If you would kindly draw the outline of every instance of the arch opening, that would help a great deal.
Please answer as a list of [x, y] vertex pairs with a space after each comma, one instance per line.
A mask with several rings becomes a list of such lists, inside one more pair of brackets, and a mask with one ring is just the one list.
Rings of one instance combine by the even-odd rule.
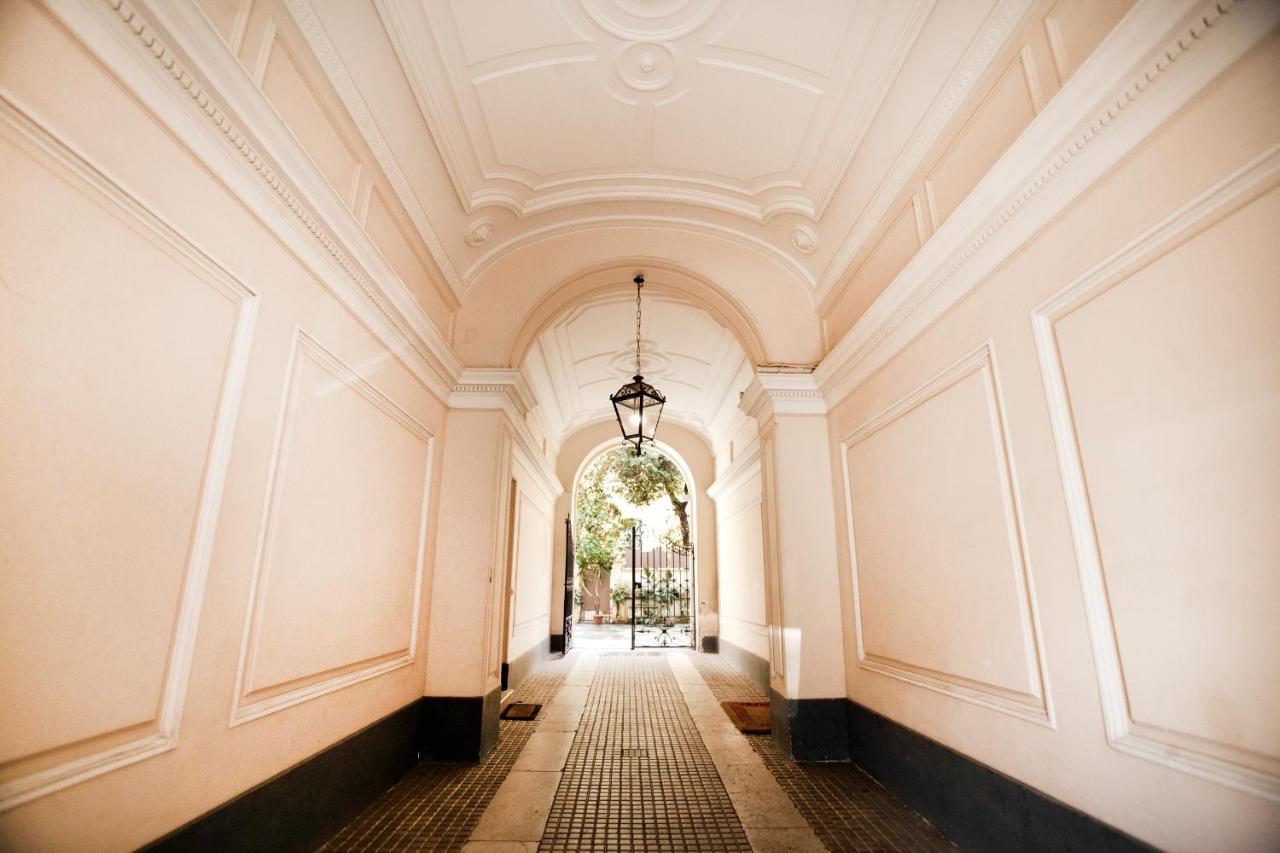
[[697, 640], [696, 502], [697, 486], [689, 466], [673, 448], [660, 442], [637, 455], [632, 448], [607, 440], [586, 454], [574, 475], [570, 507], [574, 542], [573, 567], [574, 577], [573, 646], [581, 648], [622, 650], [653, 647], [695, 648]]

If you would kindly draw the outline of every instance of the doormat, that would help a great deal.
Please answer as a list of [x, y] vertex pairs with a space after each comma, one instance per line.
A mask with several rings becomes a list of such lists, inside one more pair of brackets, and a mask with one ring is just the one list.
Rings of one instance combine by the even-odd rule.
[[745, 734], [769, 734], [771, 730], [770, 711], [770, 704], [766, 701], [761, 702], [725, 701], [720, 703], [726, 714], [739, 731]]
[[501, 719], [520, 721], [533, 721], [537, 716], [542, 706], [541, 704], [523, 703], [511, 703], [504, 708], [499, 715]]

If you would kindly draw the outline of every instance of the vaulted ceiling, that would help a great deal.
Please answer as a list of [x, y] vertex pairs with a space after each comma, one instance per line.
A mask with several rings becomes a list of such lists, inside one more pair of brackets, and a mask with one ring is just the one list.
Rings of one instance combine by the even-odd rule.
[[449, 278], [463, 295], [500, 259], [558, 235], [590, 229], [679, 230], [705, 234], [772, 259], [780, 269], [773, 284], [782, 298], [808, 300], [842, 273], [853, 242], [866, 239], [895, 166], [933, 117], [963, 94], [1027, 0], [802, 0], [395, 0], [285, 0], [290, 10]]
[[[539, 414], [553, 442], [580, 426], [599, 417], [612, 417], [607, 399], [635, 370], [634, 318], [634, 298], [609, 295], [578, 302], [541, 332], [530, 347], [522, 365], [539, 404]], [[739, 417], [736, 394], [750, 380], [751, 370], [747, 355], [733, 333], [713, 320], [702, 307], [681, 299], [650, 294], [645, 298], [641, 336], [642, 370], [646, 380], [658, 386], [667, 399], [662, 417], [684, 424], [716, 443], [728, 434]]]
[[[737, 419], [736, 394], [748, 381], [752, 362], [811, 364], [826, 350], [816, 306], [871, 237], [952, 112], [969, 93], [1032, 0], [282, 0], [460, 301], [449, 342], [466, 365], [523, 367], [553, 441], [575, 426], [608, 413], [607, 396], [629, 374], [630, 271], [666, 264], [693, 284], [649, 302], [645, 370], [670, 395], [669, 414], [719, 442]], [[543, 317], [558, 294], [579, 293], [582, 277], [599, 268], [618, 271], [616, 292], [587, 291]], [[707, 296], [713, 288], [718, 301], [759, 330], [760, 347], [744, 347]]]

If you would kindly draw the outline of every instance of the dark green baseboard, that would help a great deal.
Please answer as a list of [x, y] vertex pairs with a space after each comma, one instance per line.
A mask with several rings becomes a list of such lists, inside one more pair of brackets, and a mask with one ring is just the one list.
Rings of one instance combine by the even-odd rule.
[[417, 700], [264, 782], [150, 844], [144, 849], [177, 853], [194, 850], [243, 851], [310, 851], [335, 834], [378, 796], [405, 775], [417, 763], [424, 700]]
[[242, 851], [310, 851], [334, 835], [382, 793], [396, 783], [421, 760], [472, 762], [481, 759], [498, 741], [501, 692], [496, 690], [483, 697], [423, 697], [353, 734], [148, 845], [146, 849], [168, 853], [195, 850]]
[[846, 762], [850, 759], [846, 700], [842, 698], [788, 699], [770, 689], [771, 728], [774, 740], [783, 752], [802, 762]]
[[770, 669], [768, 661], [726, 640], [722, 636], [718, 638], [719, 654], [732, 663], [740, 670], [763, 691], [767, 694], [770, 689]]
[[1014, 853], [1018, 851], [1088, 851], [1102, 853], [1151, 850], [1147, 845], [1075, 809], [854, 702], [848, 701], [848, 738], [852, 760], [964, 849]]

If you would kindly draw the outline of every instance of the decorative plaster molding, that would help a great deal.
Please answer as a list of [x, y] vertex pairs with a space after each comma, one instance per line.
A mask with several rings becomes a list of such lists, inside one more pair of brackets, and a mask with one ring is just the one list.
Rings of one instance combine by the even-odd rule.
[[449, 407], [457, 409], [502, 409], [510, 405], [521, 419], [535, 406], [535, 398], [521, 370], [514, 368], [465, 368], [461, 373], [449, 399]]
[[[208, 286], [237, 307], [206, 455], [196, 514], [193, 521], [176, 616], [156, 717], [135, 728], [142, 729], [134, 739], [119, 740], [98, 750], [62, 757], [65, 745], [41, 754], [47, 764], [26, 775], [19, 775], [0, 784], [0, 812], [173, 749], [177, 744], [211, 555], [241, 396], [246, 376], [260, 296], [211, 257], [172, 224], [121, 186], [0, 87], [0, 132], [67, 177], [90, 198], [98, 198], [161, 249], [191, 269]], [[24, 764], [21, 758], [9, 764], [10, 772]], [[113, 732], [99, 735], [98, 740], [125, 732]]]
[[563, 487], [529, 426], [528, 419], [537, 408], [537, 401], [521, 370], [514, 368], [467, 368], [462, 371], [458, 382], [448, 399], [450, 410], [497, 411], [504, 415], [513, 436], [513, 451], [536, 478], [537, 483], [547, 496], [553, 499], [563, 493]]
[[1063, 211], [1216, 77], [1265, 36], [1280, 19], [1280, 6], [1270, 3], [1235, 4], [1232, 0], [1141, 0], [1067, 83], [818, 367], [814, 377], [834, 406]]
[[803, 254], [811, 254], [817, 249], [818, 237], [815, 231], [811, 228], [807, 226], [799, 226], [791, 231], [790, 238], [792, 245]]
[[494, 227], [489, 220], [483, 219], [474, 223], [467, 232], [465, 239], [466, 244], [474, 248], [477, 248], [488, 242], [492, 237], [494, 233]]
[[734, 495], [750, 478], [761, 475], [760, 462], [760, 441], [755, 441], [739, 455], [706, 489], [708, 496], [719, 504], [724, 499]]
[[740, 400], [739, 406], [748, 416], [764, 421], [781, 416], [795, 415], [808, 416], [825, 415], [829, 409], [811, 373], [767, 373], [757, 372]]
[[586, 231], [638, 227], [650, 229], [658, 228], [686, 233], [693, 232], [716, 238], [756, 252], [770, 259], [791, 273], [804, 285], [806, 294], [811, 299], [815, 283], [812, 274], [804, 265], [769, 241], [752, 236], [743, 231], [707, 221], [677, 216], [658, 214], [620, 214], [585, 216], [528, 230], [497, 245], [463, 272], [469, 289], [491, 267], [506, 256], [527, 246], [566, 234], [574, 234]]
[[[435, 445], [431, 431], [302, 329], [295, 328], [274, 445], [244, 626], [229, 724], [234, 727], [415, 663], [426, 551], [426, 538]], [[427, 446], [419, 524], [412, 611], [407, 645], [400, 649], [336, 668], [291, 679], [286, 684], [294, 686], [282, 692], [269, 693], [276, 685], [253, 689], [258, 637], [266, 602], [265, 585], [270, 572], [273, 542], [281, 497], [282, 477], [291, 442], [299, 391], [300, 364], [305, 357]], [[254, 699], [254, 694], [268, 694]]]
[[[838, 73], [828, 76], [748, 48], [727, 47], [716, 40], [743, 11], [740, 4], [708, 3], [690, 18], [683, 9], [649, 11], [642, 15], [603, 13], [596, 2], [561, 3], [564, 24], [582, 40], [541, 47], [535, 61], [527, 49], [487, 58], [483, 78], [469, 79], [475, 67], [451, 68], [452, 53], [466, 51], [450, 13], [432, 6], [375, 0], [375, 4], [463, 210], [472, 211], [489, 204], [504, 207], [520, 218], [577, 204], [644, 201], [687, 204], [729, 212], [760, 224], [786, 212], [818, 219], [836, 191], [935, 4], [935, 0], [909, 0], [873, 14], [859, 6], [852, 14], [864, 16], [863, 26], [849, 26]], [[469, 86], [509, 74], [513, 63], [608, 66], [599, 81], [611, 98], [630, 106], [670, 103], [694, 83], [699, 66], [739, 69], [757, 77], [776, 80], [828, 99], [832, 106], [815, 114], [842, 118], [809, 130], [832, 141], [815, 146], [812, 156], [785, 171], [746, 178], [712, 172], [666, 169], [652, 163], [623, 168], [543, 174], [502, 160], [491, 150], [495, 125], [470, 99]], [[872, 63], [858, 62], [868, 51], [877, 53]]]
[[465, 288], [448, 254], [372, 113], [309, 0], [284, 0], [285, 5], [340, 98], [432, 255], [458, 302], [463, 298]]
[[[1019, 493], [992, 347], [989, 340], [844, 437], [840, 444], [846, 531], [854, 604], [854, 629], [857, 657], [861, 668], [1053, 728], [1055, 727], [1038, 612], [1028, 554]], [[999, 476], [1005, 497], [1005, 517], [1014, 565], [1024, 642], [1034, 657], [1028, 661], [1028, 680], [1039, 688], [1031, 692], [1015, 690], [867, 652], [863, 638], [862, 596], [859, 588], [851, 481], [849, 477], [849, 452], [852, 447], [919, 408], [975, 373], [982, 373], [988, 392], [989, 421], [998, 451]]]
[[[447, 343], [353, 217], [345, 202], [334, 192], [196, 6], [151, 5], [141, 0], [105, 0], [101, 4], [70, 0], [48, 0], [49, 7], [65, 26], [235, 195], [312, 270], [318, 282], [355, 313], [435, 393], [444, 399], [461, 365]], [[184, 33], [183, 49], [198, 54], [220, 82], [220, 89], [201, 82], [153, 21], [159, 19]], [[263, 147], [288, 160], [288, 169], [278, 167], [262, 153]], [[233, 91], [239, 105], [234, 114], [218, 102]], [[271, 140], [260, 148], [254, 139]], [[340, 233], [329, 229], [340, 222]]]
[[989, 16], [981, 32], [972, 43], [943, 90], [929, 107], [922, 122], [904, 146], [869, 202], [857, 219], [852, 230], [824, 271], [815, 289], [815, 302], [820, 305], [831, 295], [836, 285], [888, 213], [929, 152], [936, 145], [957, 111], [967, 100], [1000, 49], [1021, 24], [1028, 11], [1035, 5], [1034, 0], [1001, 0]]
[[1210, 188], [1075, 280], [1032, 312], [1032, 320], [1084, 600], [1108, 743], [1118, 750], [1274, 801], [1280, 801], [1280, 759], [1132, 719], [1125, 674], [1119, 651], [1115, 621], [1107, 588], [1098, 536], [1055, 327], [1058, 320], [1184, 242], [1210, 220], [1220, 218], [1275, 185], [1280, 173], [1280, 145], [1276, 145]]

